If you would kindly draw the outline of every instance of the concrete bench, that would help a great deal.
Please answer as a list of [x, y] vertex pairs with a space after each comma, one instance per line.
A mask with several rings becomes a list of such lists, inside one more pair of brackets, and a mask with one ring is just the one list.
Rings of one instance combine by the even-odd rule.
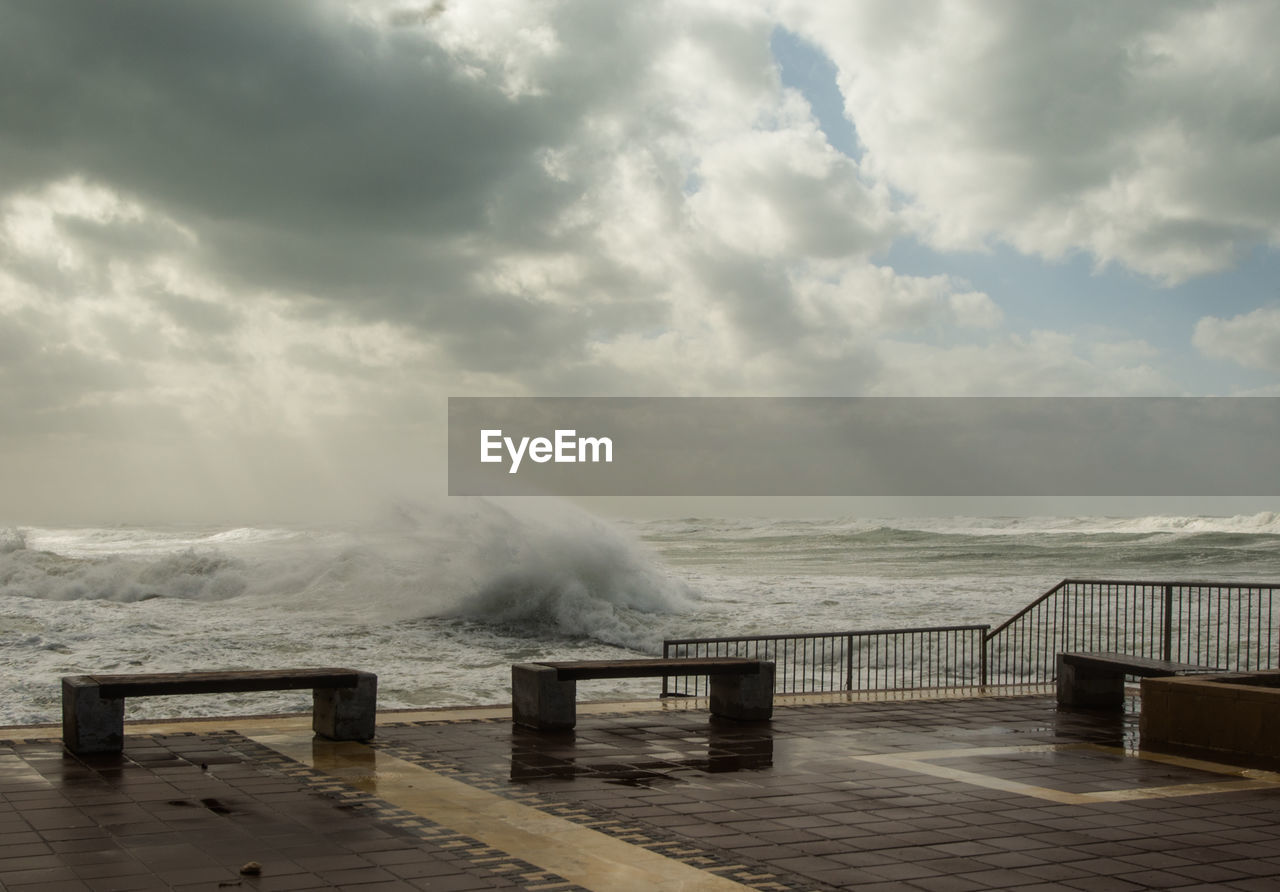
[[1127, 675], [1143, 677], [1161, 677], [1220, 671], [1211, 667], [1117, 653], [1101, 652], [1066, 652], [1057, 654], [1057, 700], [1060, 705], [1088, 707], [1121, 707], [1124, 701], [1124, 680]]
[[316, 668], [310, 669], [260, 670], [64, 676], [62, 680], [63, 738], [66, 749], [78, 754], [122, 752], [123, 744], [124, 701], [126, 697], [312, 689], [313, 693], [313, 728], [319, 735], [338, 740], [368, 740], [375, 732], [377, 676], [373, 673], [343, 668]]
[[712, 714], [741, 721], [768, 720], [773, 712], [774, 662], [743, 658], [689, 658], [685, 659], [651, 659], [524, 663], [512, 665], [513, 703], [513, 722], [542, 730], [571, 729], [576, 725], [576, 681], [587, 679], [657, 677], [679, 675], [708, 675]]

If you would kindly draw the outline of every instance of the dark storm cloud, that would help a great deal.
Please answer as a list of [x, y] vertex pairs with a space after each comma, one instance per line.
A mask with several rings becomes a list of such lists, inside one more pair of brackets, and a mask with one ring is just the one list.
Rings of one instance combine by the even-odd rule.
[[10, 7], [5, 27], [4, 78], [20, 88], [10, 95], [4, 154], [9, 167], [40, 181], [74, 173], [91, 173], [167, 206], [181, 206], [216, 219], [247, 219], [270, 225], [365, 229], [461, 229], [480, 220], [486, 184], [493, 188], [547, 131], [535, 102], [514, 102], [456, 76], [437, 47], [407, 38], [383, 37], [340, 21], [323, 4], [234, 2], [211, 4], [53, 2]]
[[[391, 29], [358, 22], [334, 4], [308, 2], [185, 4], [135, 2], [115, 4], [55, 0], [39, 4], [0, 4], [0, 81], [18, 86], [5, 92], [0, 158], [9, 194], [74, 177], [109, 188], [190, 234], [182, 255], [227, 295], [279, 292], [300, 297], [292, 311], [300, 318], [387, 320], [418, 329], [461, 368], [502, 374], [558, 362], [581, 362], [591, 340], [668, 323], [659, 289], [600, 244], [599, 223], [624, 209], [601, 206], [576, 225], [551, 225], [609, 175], [615, 146], [650, 143], [675, 126], [671, 110], [655, 105], [629, 115], [626, 106], [669, 33], [659, 19], [601, 4], [569, 4], [551, 11], [556, 40], [565, 48], [534, 65], [540, 83], [523, 92], [506, 89], [496, 63], [483, 71], [454, 56], [422, 28], [440, 14], [395, 16]], [[175, 228], [154, 222], [61, 220], [58, 234], [109, 265], [104, 251], [135, 260], [182, 241]], [[559, 255], [575, 257], [576, 275], [558, 301], [531, 289], [503, 290], [483, 280], [501, 257]], [[737, 76], [768, 86], [767, 47], [751, 29], [730, 25], [709, 37], [747, 54], [727, 61]], [[234, 324], [227, 313], [179, 300], [158, 305], [181, 325], [219, 337]], [[44, 265], [21, 258], [28, 281], [50, 296], [75, 289]], [[557, 177], [544, 170], [544, 152], [560, 148], [568, 159]], [[593, 144], [596, 115], [625, 129]]]
[[402, 259], [416, 243], [472, 231], [484, 224], [488, 200], [513, 176], [527, 174], [536, 148], [546, 142], [558, 122], [549, 102], [530, 97], [510, 99], [491, 86], [461, 77], [441, 50], [407, 30], [384, 32], [354, 25], [325, 3], [101, 3], [55, 0], [38, 4], [5, 4], [0, 32], [0, 80], [7, 84], [0, 154], [9, 190], [76, 175], [105, 183], [189, 223], [212, 244], [211, 263], [234, 279], [246, 241], [260, 246], [248, 264], [257, 285], [316, 286], [351, 264], [345, 280], [378, 289], [359, 253], [378, 239], [398, 240]]
[[[290, 296], [298, 319], [388, 321], [415, 329], [459, 368], [565, 382], [565, 369], [598, 366], [594, 346], [637, 332], [655, 334], [674, 328], [673, 297], [721, 304], [743, 348], [780, 357], [779, 373], [813, 378], [815, 366], [872, 368], [874, 360], [795, 353], [814, 324], [796, 305], [790, 278], [795, 257], [858, 258], [887, 245], [887, 220], [850, 161], [832, 153], [802, 112], [781, 106], [765, 20], [691, 8], [676, 23], [639, 8], [574, 1], [539, 10], [524, 30], [546, 29], [548, 45], [512, 69], [506, 34], [483, 33], [461, 48], [437, 27], [453, 9], [400, 10], [379, 26], [332, 2], [190, 4], [53, 0], [39, 4], [0, 3], [0, 80], [18, 87], [5, 93], [0, 155], [9, 195], [72, 179], [105, 188], [146, 210], [136, 220], [59, 219], [58, 236], [100, 260], [72, 283], [49, 281], [49, 270], [22, 257], [26, 279], [50, 296], [75, 290], [119, 258], [130, 263], [170, 250], [233, 301], [268, 291]], [[495, 283], [495, 268], [550, 259], [571, 268], [561, 281], [541, 281], [539, 271]], [[659, 204], [664, 219], [636, 235], [632, 217], [645, 201]], [[210, 336], [225, 335], [230, 320], [205, 310]], [[705, 186], [694, 202], [682, 191], [692, 175]], [[194, 332], [202, 317], [189, 313], [177, 322]], [[670, 264], [648, 263], [653, 250]]]

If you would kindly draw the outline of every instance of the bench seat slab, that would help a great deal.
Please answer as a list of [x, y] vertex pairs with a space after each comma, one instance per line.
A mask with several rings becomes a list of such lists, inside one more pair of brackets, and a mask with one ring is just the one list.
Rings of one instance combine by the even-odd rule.
[[1060, 705], [1096, 708], [1118, 708], [1124, 705], [1124, 676], [1162, 677], [1215, 671], [1210, 667], [1124, 654], [1099, 652], [1079, 653], [1066, 652], [1057, 654], [1057, 698]]
[[708, 657], [704, 658], [667, 658], [541, 662], [537, 664], [556, 668], [559, 680], [656, 677], [667, 675], [689, 675], [756, 674], [760, 661], [755, 659], [731, 657]]
[[261, 691], [314, 689], [324, 687], [353, 687], [357, 685], [360, 673], [356, 670], [336, 668], [286, 670], [237, 670], [164, 673], [110, 674], [96, 674], [86, 677], [99, 684], [105, 697], [123, 697], [252, 692]]
[[1080, 667], [1084, 667], [1099, 671], [1105, 670], [1114, 671], [1122, 670], [1124, 674], [1143, 677], [1163, 677], [1175, 675], [1221, 671], [1211, 667], [1168, 660], [1109, 652], [1067, 652], [1060, 654], [1063, 662]]

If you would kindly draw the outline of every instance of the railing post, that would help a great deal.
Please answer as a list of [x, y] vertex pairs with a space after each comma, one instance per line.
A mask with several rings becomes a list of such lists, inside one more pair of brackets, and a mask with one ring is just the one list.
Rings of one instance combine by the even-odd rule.
[[988, 649], [990, 641], [990, 626], [986, 625], [980, 633], [980, 670], [979, 674], [980, 682], [980, 686], [985, 688], [988, 683]]
[[[662, 678], [662, 688], [660, 696], [661, 698], [665, 698], [669, 696], [668, 678], [665, 674]], [[668, 641], [664, 640], [663, 645], [663, 659], [670, 659], [669, 651], [670, 647]]]
[[853, 634], [846, 635], [846, 662], [845, 685], [845, 691], [853, 691]]
[[1173, 588], [1172, 584], [1165, 584], [1164, 589], [1163, 643], [1162, 650], [1162, 658], [1166, 661], [1172, 660], [1172, 622]]

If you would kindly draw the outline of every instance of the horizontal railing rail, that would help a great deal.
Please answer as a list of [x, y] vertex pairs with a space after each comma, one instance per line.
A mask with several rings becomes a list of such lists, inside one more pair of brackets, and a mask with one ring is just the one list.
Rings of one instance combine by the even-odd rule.
[[[780, 693], [910, 690], [1053, 683], [1058, 651], [1108, 651], [1198, 664], [1230, 671], [1247, 671], [1280, 667], [1277, 600], [1280, 583], [1155, 581], [1064, 579], [999, 626], [967, 625], [787, 634], [668, 639], [663, 644], [664, 658], [733, 656], [773, 660], [776, 664], [776, 690]], [[664, 677], [662, 696], [692, 696], [705, 694], [705, 679], [695, 676]]]

